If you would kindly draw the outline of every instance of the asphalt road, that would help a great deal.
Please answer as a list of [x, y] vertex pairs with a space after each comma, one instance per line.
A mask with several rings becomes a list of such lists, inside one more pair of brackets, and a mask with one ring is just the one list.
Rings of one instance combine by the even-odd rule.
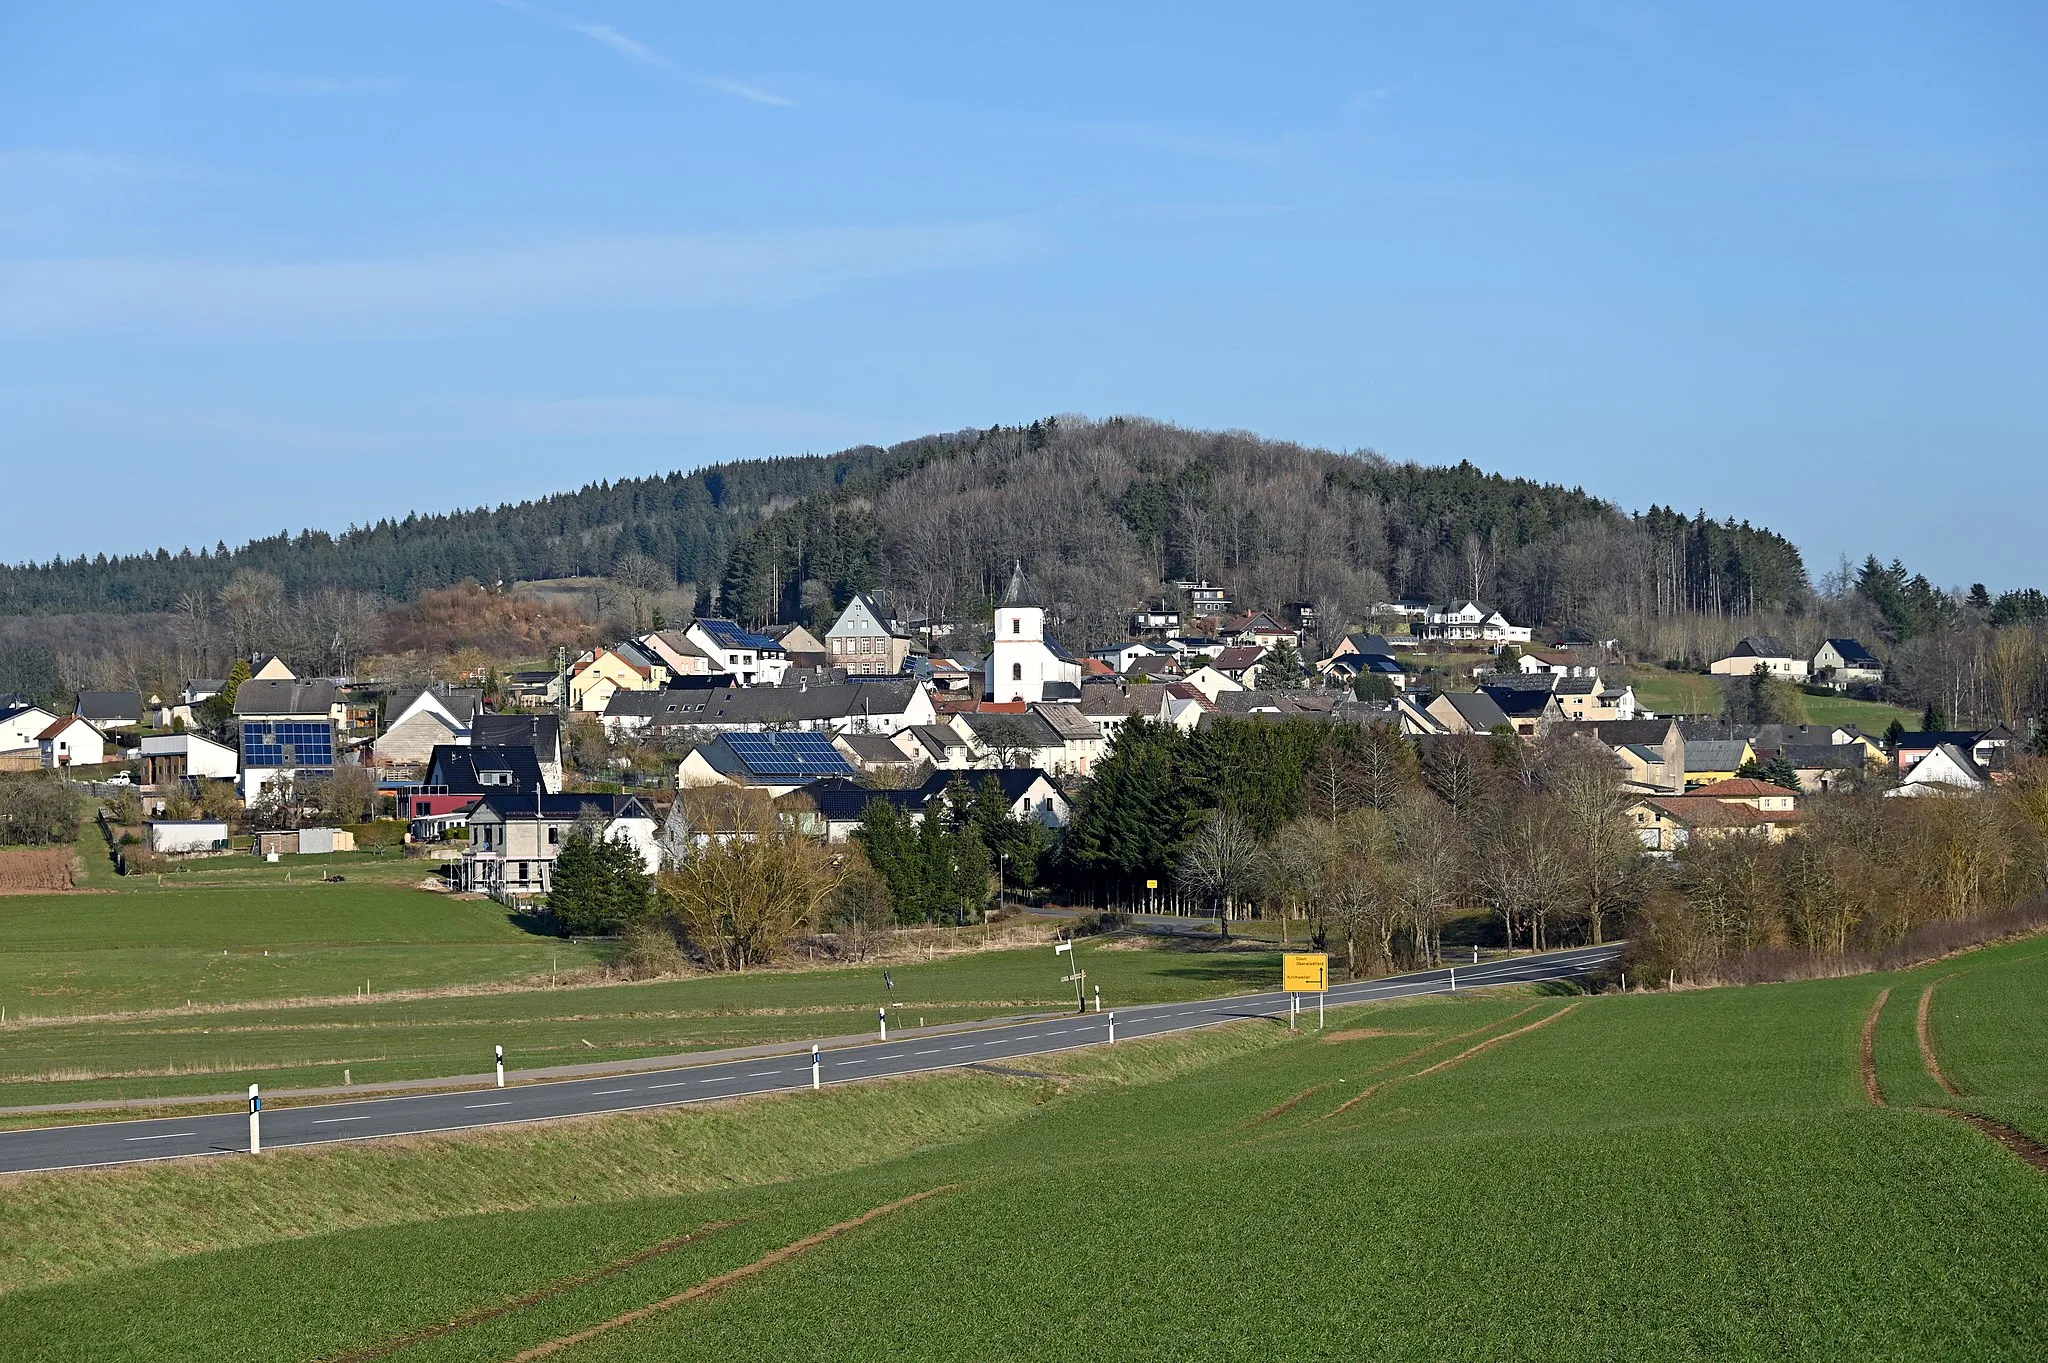
[[[271, 1110], [262, 1114], [262, 1143], [265, 1149], [438, 1132], [675, 1106], [730, 1097], [806, 1088], [813, 1082], [810, 1055], [788, 1055], [572, 1080], [394, 1097]], [[0, 1132], [0, 1173], [86, 1167], [247, 1152], [248, 1117], [238, 1112]], [[999, 1025], [979, 1030], [843, 1047], [822, 1052], [819, 1078], [827, 1084], [1001, 1062], [1108, 1041], [1111, 1013], [1088, 1013]], [[1333, 987], [1325, 998], [1330, 1005], [1449, 992], [1454, 969], [1458, 988], [1567, 979], [1612, 962], [1622, 949], [1608, 945], [1422, 972]], [[1237, 1019], [1286, 1015], [1289, 995], [1278, 991], [1113, 1010], [1117, 1041], [1184, 1031]], [[1306, 1019], [1314, 1016], [1313, 996], [1303, 995]]]

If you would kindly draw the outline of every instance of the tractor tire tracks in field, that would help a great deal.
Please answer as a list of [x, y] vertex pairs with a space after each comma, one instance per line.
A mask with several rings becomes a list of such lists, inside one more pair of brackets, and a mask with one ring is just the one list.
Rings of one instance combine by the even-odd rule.
[[393, 1337], [365, 1348], [327, 1357], [320, 1363], [364, 1363], [368, 1360], [385, 1357], [413, 1345], [508, 1315], [578, 1288], [595, 1283], [743, 1223], [740, 1219], [710, 1223], [692, 1232], [672, 1238], [588, 1272], [560, 1279], [501, 1303], [472, 1311], [438, 1324]]
[[804, 1254], [833, 1239], [870, 1222], [943, 1193], [958, 1185], [942, 1185], [873, 1209], [798, 1240], [749, 1263], [713, 1277], [676, 1294], [606, 1320], [577, 1332], [552, 1339], [518, 1353], [509, 1363], [528, 1363], [687, 1303], [709, 1297], [733, 1285]]
[[1875, 1062], [1874, 1045], [1876, 1031], [1882, 1011], [1887, 1002], [1892, 989], [1888, 985], [1878, 995], [1868, 1015], [1861, 1034], [1860, 1061], [1863, 1081], [1869, 1101], [1874, 1107], [1886, 1105]]
[[1931, 1040], [1930, 1015], [1935, 991], [1948, 980], [1954, 978], [1952, 974], [1933, 981], [1923, 991], [1919, 1001], [1916, 1020], [1916, 1029], [1919, 1047], [1926, 1070], [1945, 1092], [1953, 1096], [1961, 1096], [1961, 1091], [1943, 1072]]

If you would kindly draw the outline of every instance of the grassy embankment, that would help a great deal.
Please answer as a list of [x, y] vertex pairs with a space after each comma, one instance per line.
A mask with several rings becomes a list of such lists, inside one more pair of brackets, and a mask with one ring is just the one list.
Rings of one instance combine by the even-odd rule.
[[[1068, 1080], [956, 1076], [523, 1132], [11, 1181], [0, 1189], [8, 1283], [55, 1283], [0, 1299], [0, 1352], [23, 1359], [312, 1358], [401, 1344], [400, 1359], [499, 1359], [598, 1329], [550, 1355], [568, 1360], [688, 1358], [1491, 1356], [2039, 1358], [2048, 1348], [2048, 1178], [1977, 1130], [1913, 1100], [2040, 1108], [2045, 1063], [2036, 1001], [2048, 979], [2048, 941], [2035, 938], [1901, 974], [1680, 994], [1432, 999], [1343, 1010], [1344, 1040], [1292, 1035], [1267, 1022], [1031, 1062]], [[1962, 1098], [1928, 1088], [1914, 1024], [1920, 991], [1940, 979], [1929, 1025]], [[1860, 1038], [1884, 988], [1872, 1054], [1888, 1103], [1866, 1096]]]

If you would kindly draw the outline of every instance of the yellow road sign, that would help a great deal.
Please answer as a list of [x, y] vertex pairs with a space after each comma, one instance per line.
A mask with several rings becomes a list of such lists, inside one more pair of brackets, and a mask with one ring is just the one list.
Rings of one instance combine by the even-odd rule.
[[1283, 955], [1283, 990], [1287, 992], [1325, 992], [1328, 988], [1328, 955], [1323, 953], [1288, 953]]

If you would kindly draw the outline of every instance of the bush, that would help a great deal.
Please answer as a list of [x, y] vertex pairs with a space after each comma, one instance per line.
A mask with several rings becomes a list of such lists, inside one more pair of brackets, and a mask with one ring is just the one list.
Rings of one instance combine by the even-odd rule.
[[405, 821], [381, 819], [352, 825], [348, 829], [354, 836], [358, 850], [397, 847], [403, 845], [408, 826]]
[[68, 844], [77, 839], [80, 814], [78, 801], [52, 772], [0, 773], [0, 844], [29, 846]]

